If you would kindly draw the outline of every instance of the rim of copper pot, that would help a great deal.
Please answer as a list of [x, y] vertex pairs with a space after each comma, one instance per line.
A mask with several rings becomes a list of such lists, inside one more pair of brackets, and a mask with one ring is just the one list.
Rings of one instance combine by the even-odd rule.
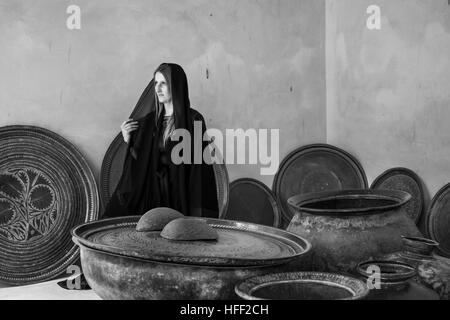
[[[295, 210], [316, 215], [333, 216], [341, 216], [347, 214], [351, 214], [352, 216], [367, 215], [398, 208], [410, 201], [412, 197], [409, 193], [397, 190], [385, 190], [381, 189], [377, 190], [367, 189], [348, 189], [350, 190], [328, 191], [296, 195], [288, 199], [288, 204]], [[384, 200], [393, 201], [394, 203], [390, 204], [360, 208], [320, 209], [306, 207], [309, 205], [332, 200], [356, 200], [361, 198], [375, 200]]]
[[100, 230], [110, 228], [109, 224], [117, 223], [116, 226], [135, 226], [140, 216], [126, 216], [93, 221], [81, 224], [73, 228], [71, 232], [73, 241], [79, 246], [81, 246], [108, 254], [118, 255], [126, 258], [133, 259], [172, 264], [219, 268], [253, 268], [268, 267], [288, 263], [298, 258], [308, 256], [311, 252], [312, 244], [306, 239], [294, 233], [284, 230], [272, 227], [237, 221], [207, 218], [200, 218], [209, 221], [213, 221], [219, 224], [228, 225], [233, 228], [235, 224], [248, 226], [250, 231], [256, 231], [256, 228], [263, 231], [267, 230], [271, 231], [278, 236], [282, 236], [299, 250], [288, 257], [278, 257], [267, 259], [225, 258], [227, 257], [196, 257], [198, 256], [182, 257], [158, 254], [152, 254], [151, 256], [137, 252], [131, 252], [124, 249], [111, 247], [107, 245], [94, 243], [88, 240], [85, 236], [95, 230]]
[[402, 236], [402, 240], [403, 239], [405, 244], [409, 244], [418, 245], [435, 247], [439, 246], [439, 243], [436, 241], [428, 238], [414, 237]]
[[404, 247], [407, 251], [402, 254], [410, 256], [414, 256], [418, 258], [422, 257], [424, 258], [429, 257], [434, 250], [439, 247], [439, 243], [431, 239], [418, 237], [412, 237], [402, 236], [402, 240]]
[[357, 300], [365, 298], [368, 294], [369, 290], [365, 283], [359, 279], [353, 276], [336, 273], [319, 272], [309, 271], [301, 271], [299, 272], [295, 272], [275, 273], [252, 277], [245, 280], [235, 285], [235, 291], [237, 295], [246, 300], [269, 300], [271, 299], [259, 297], [254, 294], [257, 290], [268, 286], [294, 282], [303, 283], [319, 283], [347, 290], [352, 295], [348, 297], [339, 299], [336, 300]]

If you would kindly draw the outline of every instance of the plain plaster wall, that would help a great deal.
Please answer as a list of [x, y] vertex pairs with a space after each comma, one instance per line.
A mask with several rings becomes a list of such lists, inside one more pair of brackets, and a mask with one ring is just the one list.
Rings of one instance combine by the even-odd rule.
[[[130, 114], [143, 90], [151, 79], [154, 69], [162, 62], [175, 62], [181, 64], [188, 75], [192, 105], [206, 117], [208, 127], [221, 129], [252, 128], [280, 129], [280, 160], [295, 148], [309, 143], [326, 141], [325, 46], [325, 0], [319, 0], [182, 0], [87, 0], [67, 1], [45, 0], [0, 0], [0, 126], [26, 124], [44, 127], [61, 135], [73, 143], [85, 155], [98, 178], [103, 156], [122, 123]], [[241, 177], [254, 177], [271, 186], [273, 176], [259, 176], [259, 165], [228, 166], [231, 180]], [[67, 8], [71, 3], [81, 7], [81, 30], [69, 30], [66, 26]]]
[[[431, 197], [450, 180], [450, 89], [450, 8], [447, 0], [327, 0], [326, 7], [327, 109], [327, 139], [329, 143], [337, 145], [349, 151], [361, 161], [370, 183], [380, 174], [390, 168], [400, 166], [412, 169], [423, 179]], [[378, 5], [381, 9], [381, 30], [369, 31], [365, 22], [369, 16], [366, 12], [369, 5]]]

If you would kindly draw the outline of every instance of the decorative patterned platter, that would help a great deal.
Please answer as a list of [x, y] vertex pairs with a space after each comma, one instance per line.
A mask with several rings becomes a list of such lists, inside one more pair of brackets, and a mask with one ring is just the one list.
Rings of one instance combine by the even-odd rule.
[[276, 199], [271, 190], [263, 183], [257, 180], [249, 178], [243, 178], [232, 182], [230, 185], [230, 198], [227, 212], [222, 219], [241, 221], [276, 227], [280, 227], [281, 221], [281, 217]]
[[438, 251], [443, 255], [447, 257], [450, 257], [450, 184], [448, 184], [438, 191], [438, 192], [433, 198], [427, 213], [426, 220], [426, 229], [430, 238], [439, 243]]
[[[102, 207], [103, 211], [114, 192], [121, 177], [127, 149], [127, 145], [123, 140], [122, 135], [120, 132], [110, 145], [104, 157], [101, 170], [101, 175], [100, 179], [101, 183], [100, 190]], [[217, 193], [219, 208], [219, 217], [223, 217], [223, 216], [227, 210], [229, 195], [229, 181], [228, 172], [225, 164], [214, 164], [213, 166], [216, 180]]]
[[386, 171], [376, 178], [372, 184], [370, 189], [381, 189], [405, 191], [411, 195], [412, 199], [405, 205], [405, 209], [409, 217], [418, 224], [424, 208], [424, 194], [421, 180], [416, 173], [409, 169], [405, 168], [394, 168]]
[[251, 266], [274, 265], [287, 262], [307, 252], [311, 246], [307, 241], [296, 235], [280, 229], [242, 222], [230, 221], [220, 219], [198, 218], [188, 218], [190, 219], [202, 219], [218, 232], [218, 240], [200, 241], [175, 241], [162, 238], [159, 231], [151, 232], [137, 232], [135, 228], [141, 216], [133, 216], [108, 219], [87, 223], [76, 228], [72, 232], [74, 242], [79, 243], [89, 248], [120, 255], [155, 261], [210, 266]]
[[350, 189], [365, 189], [368, 187], [366, 175], [360, 163], [351, 155], [343, 150], [333, 146], [325, 144], [314, 144], [299, 148], [291, 153], [283, 160], [275, 177], [272, 188], [281, 206], [284, 223], [288, 225], [295, 213], [289, 206], [287, 201], [290, 197], [301, 194]]
[[70, 230], [75, 226], [96, 219], [98, 214], [98, 192], [94, 176], [86, 161], [71, 143], [53, 132], [35, 126], [7, 126], [0, 129], [0, 281], [15, 285], [21, 285], [49, 280], [63, 273], [78, 257], [79, 249], [71, 240]]

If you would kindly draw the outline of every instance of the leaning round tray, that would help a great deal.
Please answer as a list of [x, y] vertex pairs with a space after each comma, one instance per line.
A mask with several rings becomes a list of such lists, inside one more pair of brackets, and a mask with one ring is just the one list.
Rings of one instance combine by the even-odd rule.
[[299, 148], [288, 155], [282, 162], [275, 176], [272, 188], [282, 209], [284, 227], [290, 222], [295, 213], [288, 205], [287, 200], [296, 195], [326, 191], [334, 191], [350, 189], [367, 189], [368, 185], [365, 173], [359, 161], [350, 154], [343, 150], [331, 145], [325, 144], [313, 144]]
[[404, 191], [412, 195], [412, 200], [405, 205], [405, 210], [408, 216], [417, 224], [420, 220], [424, 207], [424, 193], [421, 180], [417, 174], [411, 170], [406, 168], [393, 168], [386, 171], [376, 178], [372, 184], [370, 189], [378, 189], [397, 190]]
[[[103, 210], [104, 210], [108, 202], [111, 198], [120, 180], [122, 173], [127, 150], [127, 145], [123, 140], [122, 135], [120, 132], [112, 142], [105, 154], [101, 167], [100, 188], [101, 201]], [[229, 195], [229, 178], [227, 169], [225, 164], [213, 164], [216, 183], [219, 211], [219, 217], [223, 217], [227, 210]]]
[[257, 180], [249, 178], [242, 178], [232, 182], [230, 185], [230, 197], [228, 209], [223, 219], [241, 221], [276, 227], [280, 227], [281, 221], [281, 215], [279, 211], [279, 207], [276, 199], [272, 191], [263, 183]]
[[86, 161], [78, 150], [69, 142], [60, 136], [48, 130], [33, 126], [7, 126], [0, 129], [0, 282], [16, 285], [21, 285], [45, 281], [66, 272], [67, 268], [77, 260], [79, 255], [79, 248], [72, 243], [70, 231], [74, 226], [97, 219], [98, 215], [99, 196], [94, 176]]
[[426, 230], [430, 238], [439, 243], [438, 251], [445, 257], [450, 257], [450, 231], [449, 233], [450, 225], [450, 183], [441, 188], [433, 198], [427, 213], [426, 220]]
[[123, 139], [121, 134], [119, 133], [114, 139], [107, 150], [103, 159], [100, 176], [100, 194], [102, 207], [103, 211], [114, 192], [121, 177], [122, 172], [126, 154], [127, 150], [127, 146]]

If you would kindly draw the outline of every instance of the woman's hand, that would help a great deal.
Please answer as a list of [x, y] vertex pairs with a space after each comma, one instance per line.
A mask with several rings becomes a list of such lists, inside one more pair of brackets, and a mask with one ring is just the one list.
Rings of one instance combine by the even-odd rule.
[[131, 131], [132, 132], [138, 129], [138, 122], [132, 119], [127, 119], [129, 120], [124, 121], [121, 126], [121, 129], [124, 141], [128, 144], [130, 140], [131, 135]]

